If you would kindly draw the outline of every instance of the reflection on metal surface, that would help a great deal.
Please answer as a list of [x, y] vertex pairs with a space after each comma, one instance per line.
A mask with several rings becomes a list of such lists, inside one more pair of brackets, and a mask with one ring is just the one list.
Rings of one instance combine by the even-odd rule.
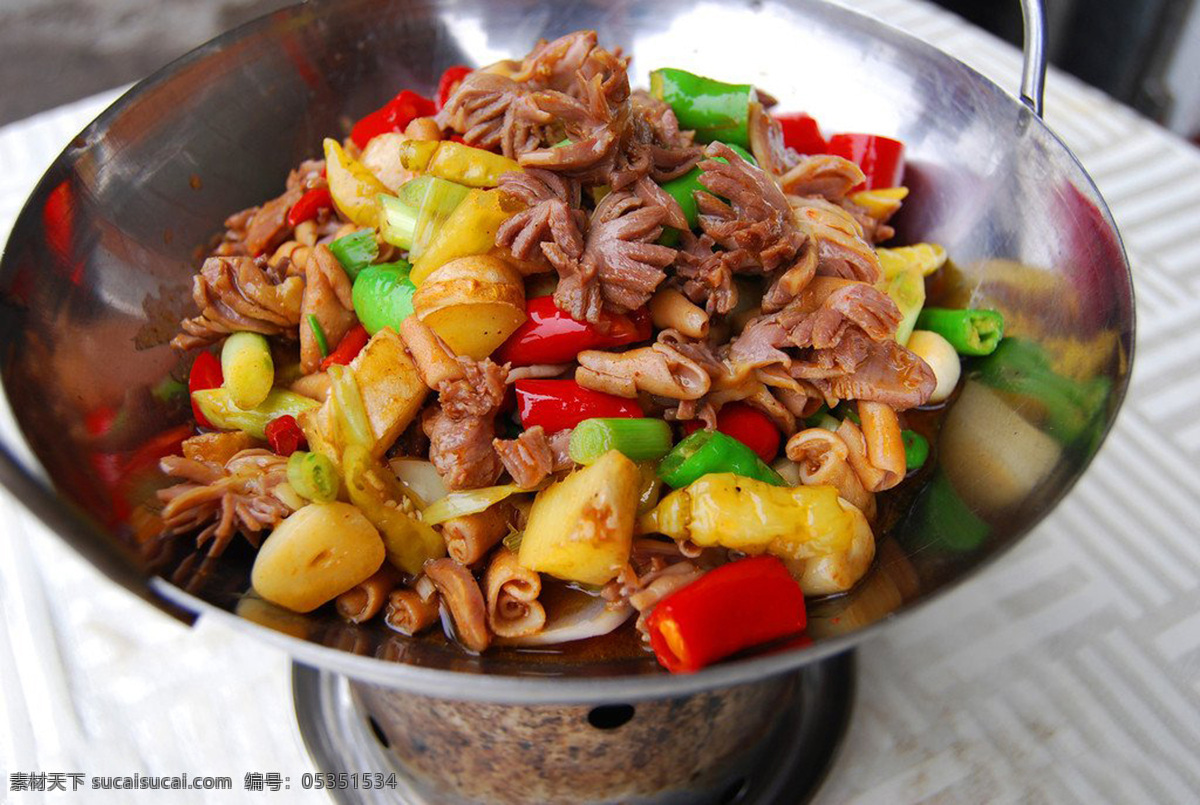
[[[1018, 336], [1041, 347], [1045, 360], [1014, 354], [1020, 372], [977, 363], [975, 383], [1059, 448], [1044, 454], [1031, 494], [1006, 502], [1002, 518], [991, 516], [998, 499], [969, 501], [988, 533], [966, 550], [935, 550], [921, 522], [929, 492], [894, 531], [921, 586], [904, 594], [892, 614], [904, 613], [952, 586], [1028, 532], [1080, 476], [1116, 413], [1128, 378], [1133, 323], [1130, 278], [1118, 237], [1096, 189], [1067, 150], [1024, 105], [961, 64], [922, 43], [843, 9], [809, 2], [511, 2], [428, 0], [403, 4], [313, 0], [224, 36], [139, 86], [80, 135], [48, 172], [18, 220], [0, 266], [0, 369], [19, 424], [55, 490], [0, 455], [0, 477], [79, 550], [132, 590], [152, 599], [232, 619], [247, 584], [251, 553], [232, 550], [214, 567], [184, 562], [189, 546], [141, 540], [150, 511], [137, 508], [155, 482], [109, 483], [95, 463], [128, 472], [151, 436], [169, 433], [186, 416], [171, 396], [152, 393], [169, 373], [182, 380], [190, 360], [169, 350], [156, 327], [179, 288], [189, 286], [196, 255], [230, 213], [273, 196], [294, 164], [319, 152], [320, 139], [377, 106], [389, 86], [430, 91], [443, 67], [525, 52], [535, 39], [593, 26], [607, 43], [629, 47], [640, 80], [652, 66], [675, 65], [712, 72], [712, 53], [730, 54], [730, 42], [749, 43], [723, 62], [721, 78], [754, 81], [794, 106], [810, 109], [831, 129], [873, 131], [905, 140], [911, 160], [906, 180], [913, 193], [896, 222], [901, 241], [941, 242], [961, 268], [953, 293], [1003, 308]], [[862, 638], [885, 612], [864, 606], [851, 629], [819, 638], [809, 647], [740, 659], [689, 677], [665, 677], [644, 652], [536, 654], [511, 651], [471, 658], [441, 640], [402, 640], [379, 627], [347, 637], [328, 609], [285, 623], [274, 635], [241, 617], [234, 620], [311, 663], [429, 694], [453, 685], [470, 698], [573, 701], [648, 698], [744, 681], [827, 657]], [[945, 492], [989, 486], [976, 463], [944, 461]], [[138, 425], [99, 442], [86, 426], [103, 411], [132, 412]], [[1030, 386], [1030, 375], [1076, 406], [1059, 413]], [[1103, 393], [1082, 402], [1052, 375]], [[1072, 416], [1081, 424], [1076, 438], [1060, 439]], [[447, 670], [488, 676], [448, 681]]]

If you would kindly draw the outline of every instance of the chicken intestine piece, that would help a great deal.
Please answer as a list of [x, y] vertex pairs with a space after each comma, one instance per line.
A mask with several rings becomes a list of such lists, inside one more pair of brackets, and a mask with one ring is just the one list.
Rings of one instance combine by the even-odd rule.
[[484, 511], [449, 519], [441, 525], [441, 532], [450, 557], [464, 566], [470, 566], [481, 560], [509, 531], [508, 523], [510, 507], [502, 503], [491, 506]]
[[499, 637], [507, 638], [520, 637], [536, 633], [544, 627], [546, 620], [546, 613], [542, 604], [537, 600], [542, 591], [541, 579], [539, 574], [520, 565], [515, 554], [506, 548], [501, 548], [495, 552], [486, 572], [484, 584], [486, 593], [488, 623], [493, 633]]
[[565, 363], [563, 364], [534, 364], [509, 368], [506, 375], [506, 382], [510, 384], [522, 379], [539, 379], [560, 378], [573, 370], [575, 363]]
[[801, 482], [805, 485], [830, 485], [838, 490], [838, 495], [860, 509], [871, 520], [875, 514], [875, 504], [874, 495], [864, 487], [859, 477], [849, 463], [849, 447], [839, 434], [822, 428], [810, 428], [797, 433], [788, 440], [786, 447], [786, 456], [798, 465]]
[[286, 267], [271, 268], [266, 258], [236, 257], [209, 257], [193, 280], [193, 298], [200, 314], [181, 322], [182, 331], [170, 343], [176, 348], [185, 350], [210, 345], [232, 332], [246, 331], [297, 338], [305, 283], [302, 277], [286, 276]]
[[676, 400], [698, 399], [708, 392], [711, 385], [711, 378], [701, 366], [667, 344], [657, 343], [651, 346], [639, 348], [620, 353], [589, 350], [579, 353], [578, 360], [580, 365], [576, 372], [576, 382], [587, 388], [634, 399], [639, 391]]
[[464, 370], [457, 358], [437, 335], [415, 316], [408, 316], [400, 323], [400, 334], [423, 382], [431, 389], [438, 390], [442, 385], [460, 380], [464, 377]]
[[353, 305], [351, 281], [339, 262], [326, 245], [318, 245], [306, 262], [305, 273], [306, 278], [300, 313], [301, 371], [307, 375], [317, 371], [324, 356], [308, 317], [313, 316], [323, 332], [329, 349], [333, 349], [357, 321]]
[[400, 588], [394, 590], [388, 595], [384, 617], [385, 624], [391, 629], [407, 636], [414, 636], [426, 630], [439, 620], [440, 598], [436, 591], [426, 597], [414, 589]]
[[892, 409], [880, 403], [861, 400], [857, 403], [862, 427], [847, 419], [839, 427], [837, 433], [845, 443], [848, 452], [847, 459], [861, 481], [864, 488], [872, 492], [884, 491], [895, 486], [905, 477], [906, 469], [904, 451], [898, 419]]
[[390, 593], [397, 587], [400, 581], [399, 573], [386, 562], [383, 566], [372, 576], [336, 598], [335, 605], [340, 616], [353, 623], [362, 623], [373, 618], [386, 604]]
[[430, 560], [425, 566], [425, 574], [437, 588], [442, 603], [450, 612], [458, 641], [469, 651], [480, 653], [490, 645], [491, 635], [487, 626], [487, 610], [483, 595], [475, 579], [467, 568], [451, 559]]
[[184, 479], [182, 483], [160, 490], [157, 494], [163, 505], [164, 534], [178, 534], [200, 529], [196, 543], [198, 548], [211, 541], [208, 556], [218, 556], [226, 549], [234, 534], [240, 532], [255, 548], [260, 544], [262, 532], [275, 527], [296, 509], [289, 503], [295, 496], [276, 495], [277, 487], [287, 482], [287, 459], [264, 449], [249, 449], [238, 452], [225, 465], [173, 456], [164, 457], [159, 464], [166, 475]]

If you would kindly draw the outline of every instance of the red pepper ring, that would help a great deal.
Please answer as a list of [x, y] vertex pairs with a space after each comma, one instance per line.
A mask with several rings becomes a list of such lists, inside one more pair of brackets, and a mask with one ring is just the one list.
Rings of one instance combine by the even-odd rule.
[[332, 365], [347, 365], [356, 357], [366, 344], [370, 337], [364, 326], [360, 323], [347, 332], [338, 343], [337, 347], [320, 362], [320, 370], [325, 371]]
[[552, 296], [530, 298], [526, 303], [527, 318], [497, 351], [493, 359], [501, 363], [508, 362], [515, 366], [524, 366], [536, 364], [556, 364], [574, 361], [579, 352], [589, 349], [611, 348], [649, 340], [653, 334], [649, 311], [644, 307], [625, 315], [603, 312], [600, 325], [578, 321], [555, 305]]
[[384, 106], [360, 119], [352, 128], [350, 136], [353, 142], [360, 148], [365, 148], [371, 139], [380, 134], [403, 131], [413, 119], [433, 115], [437, 111], [433, 101], [409, 90], [403, 90]]
[[517, 399], [518, 413], [523, 427], [528, 428], [539, 425], [548, 433], [575, 427], [581, 421], [591, 418], [638, 418], [644, 415], [636, 401], [584, 388], [573, 380], [539, 379], [522, 379], [514, 383]]
[[437, 110], [440, 111], [446, 104], [464, 78], [474, 70], [468, 66], [456, 65], [448, 68], [444, 71], [439, 80], [435, 99]]
[[784, 112], [771, 114], [780, 123], [785, 145], [804, 155], [823, 154], [827, 152], [828, 145], [820, 130], [819, 125], [815, 119], [803, 112]]
[[[205, 351], [198, 354], [190, 370], [188, 382], [189, 395], [197, 391], [219, 388], [223, 385], [223, 373], [219, 359], [210, 352]], [[212, 428], [213, 426], [204, 416], [193, 400], [192, 409], [196, 423], [201, 427]]]
[[268, 422], [264, 431], [271, 449], [280, 456], [289, 456], [302, 446], [307, 444], [306, 438], [296, 419], [290, 415], [282, 415]]
[[803, 592], [781, 561], [770, 555], [741, 560], [719, 567], [658, 602], [647, 622], [651, 645], [660, 664], [673, 673], [693, 672], [742, 650], [803, 632], [806, 626], [806, 612]]
[[[740, 401], [724, 404], [718, 412], [716, 430], [736, 439], [752, 449], [764, 463], [770, 464], [777, 455], [781, 439], [780, 431], [767, 414], [749, 404]], [[690, 420], [683, 424], [684, 435], [689, 435], [703, 426], [699, 420]]]
[[853, 133], [843, 133], [830, 136], [828, 143], [828, 153], [843, 157], [859, 165], [866, 177], [865, 182], [853, 191], [901, 186], [904, 172], [904, 145], [900, 141], [877, 135]]
[[316, 218], [320, 209], [325, 208], [332, 208], [332, 198], [328, 187], [317, 187], [309, 190], [301, 196], [299, 200], [289, 209], [287, 216], [287, 224], [293, 228], [306, 221]]

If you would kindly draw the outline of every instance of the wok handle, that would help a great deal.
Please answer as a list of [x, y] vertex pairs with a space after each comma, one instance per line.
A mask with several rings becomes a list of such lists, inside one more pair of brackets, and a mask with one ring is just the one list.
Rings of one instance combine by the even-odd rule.
[[1045, 17], [1043, 0], [1021, 0], [1024, 35], [1024, 60], [1020, 91], [1020, 99], [1037, 117], [1043, 117], [1044, 80], [1047, 67]]

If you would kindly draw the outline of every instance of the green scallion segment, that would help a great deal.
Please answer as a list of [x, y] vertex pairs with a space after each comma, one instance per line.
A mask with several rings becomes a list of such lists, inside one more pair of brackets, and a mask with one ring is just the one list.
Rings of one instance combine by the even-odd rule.
[[922, 467], [928, 458], [930, 450], [929, 442], [923, 435], [908, 429], [901, 431], [901, 436], [905, 450], [906, 468], [911, 471]]
[[316, 341], [322, 357], [327, 357], [330, 351], [326, 335], [320, 323], [315, 314], [309, 314], [307, 317], [307, 322]]
[[375, 261], [379, 254], [378, 244], [375, 239], [374, 229], [362, 229], [333, 241], [329, 244], [329, 248], [352, 280], [356, 278], [359, 272]]
[[736, 439], [718, 431], [702, 429], [693, 433], [681, 441], [663, 458], [659, 466], [658, 476], [672, 488], [681, 488], [709, 473], [732, 473], [780, 486], [786, 485], [784, 479], [756, 455], [752, 449]]
[[663, 420], [648, 418], [593, 418], [582, 421], [572, 430], [569, 447], [570, 456], [576, 463], [588, 465], [594, 462], [610, 450], [617, 450], [633, 461], [657, 460], [669, 452], [672, 444], [671, 427]]
[[697, 139], [702, 142], [721, 141], [749, 147], [748, 123], [750, 102], [757, 98], [752, 84], [729, 84], [674, 68], [663, 68], [650, 73], [650, 90], [652, 95], [670, 105], [683, 129], [695, 129]]
[[416, 259], [432, 239], [436, 232], [471, 190], [467, 186], [426, 174], [402, 185], [396, 196], [379, 195], [384, 212], [384, 223], [381, 233], [385, 241], [408, 251], [410, 259]]
[[994, 310], [960, 310], [928, 307], [922, 310], [916, 321], [916, 328], [932, 331], [944, 337], [960, 355], [973, 356], [983, 356], [993, 353], [1004, 336], [1004, 320], [1002, 314]]
[[328, 503], [335, 500], [339, 491], [340, 479], [336, 468], [332, 461], [323, 454], [315, 452], [296, 451], [289, 458], [287, 465], [288, 482], [300, 496], [317, 503]]
[[504, 546], [510, 551], [514, 553], [518, 553], [524, 535], [524, 531], [512, 531], [502, 539]]

